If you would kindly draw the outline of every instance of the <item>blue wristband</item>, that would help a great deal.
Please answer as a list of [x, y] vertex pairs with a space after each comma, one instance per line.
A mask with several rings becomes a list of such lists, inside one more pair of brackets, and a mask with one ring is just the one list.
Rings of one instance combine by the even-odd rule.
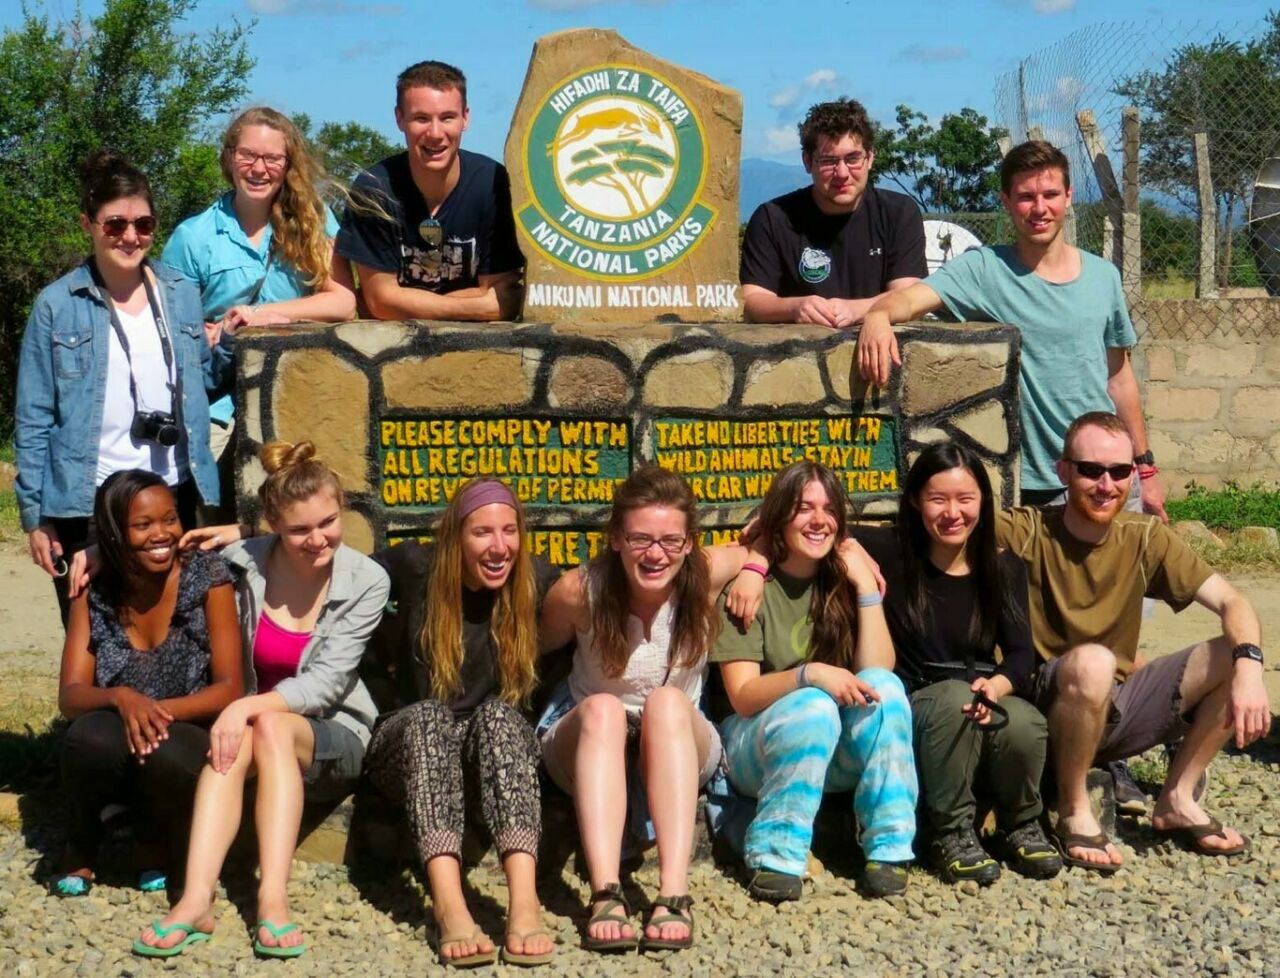
[[876, 606], [882, 604], [882, 597], [878, 591], [873, 593], [865, 595], [859, 595], [857, 598], [857, 606], [860, 608], [867, 608]]

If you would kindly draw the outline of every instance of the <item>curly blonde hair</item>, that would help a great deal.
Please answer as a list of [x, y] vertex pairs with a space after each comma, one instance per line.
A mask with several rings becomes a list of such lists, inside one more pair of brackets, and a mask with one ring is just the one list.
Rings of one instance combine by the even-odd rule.
[[234, 119], [224, 134], [220, 156], [220, 166], [225, 179], [233, 185], [234, 157], [241, 133], [246, 126], [263, 125], [280, 132], [284, 137], [287, 159], [282, 186], [272, 203], [270, 220], [274, 246], [279, 260], [295, 269], [310, 288], [319, 289], [328, 282], [331, 256], [331, 245], [326, 231], [327, 209], [318, 189], [327, 183], [326, 172], [310, 150], [304, 137], [295, 124], [280, 112], [265, 106], [248, 108]]

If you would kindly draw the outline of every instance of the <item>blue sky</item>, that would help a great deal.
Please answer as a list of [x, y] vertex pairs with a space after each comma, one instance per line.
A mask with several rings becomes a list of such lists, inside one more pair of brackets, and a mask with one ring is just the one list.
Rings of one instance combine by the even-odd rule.
[[[573, 27], [612, 27], [638, 47], [739, 89], [744, 99], [743, 156], [798, 161], [794, 127], [808, 104], [843, 93], [861, 99], [875, 118], [890, 123], [895, 105], [903, 102], [934, 117], [967, 105], [992, 116], [994, 77], [1016, 67], [1018, 60], [1086, 26], [1116, 20], [1154, 26], [1173, 41], [1206, 40], [1216, 27], [1233, 34], [1260, 20], [1271, 5], [1255, 0], [924, 0], [590, 0], [204, 0], [186, 23], [196, 32], [235, 18], [258, 21], [249, 45], [258, 64], [250, 79], [251, 100], [289, 112], [307, 112], [315, 122], [356, 120], [398, 139], [392, 116], [395, 74], [418, 59], [435, 58], [459, 65], [468, 75], [472, 122], [463, 145], [500, 158], [533, 43], [540, 35]], [[74, 0], [33, 0], [32, 8], [61, 20], [75, 12]], [[20, 21], [19, 0], [0, 0], [0, 27]], [[83, 0], [89, 14], [101, 9], [101, 0]], [[1075, 82], [1067, 76], [1054, 82], [1068, 92]], [[1116, 48], [1124, 52], [1124, 32], [1116, 31]]]

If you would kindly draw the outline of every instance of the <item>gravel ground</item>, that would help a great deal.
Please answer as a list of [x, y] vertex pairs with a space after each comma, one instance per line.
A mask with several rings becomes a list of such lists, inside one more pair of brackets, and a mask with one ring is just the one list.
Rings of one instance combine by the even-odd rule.
[[[578, 948], [579, 906], [587, 888], [569, 869], [541, 881], [549, 927], [560, 943], [556, 964], [540, 970], [547, 975], [809, 976], [857, 972], [875, 976], [1040, 975], [1071, 976], [1280, 975], [1280, 958], [1274, 953], [1280, 921], [1280, 831], [1275, 822], [1280, 786], [1280, 738], [1274, 735], [1245, 756], [1219, 758], [1211, 770], [1209, 810], [1253, 837], [1253, 850], [1246, 856], [1214, 860], [1193, 856], [1154, 839], [1145, 820], [1121, 825], [1125, 868], [1109, 880], [1071, 869], [1052, 882], [1032, 882], [1007, 873], [990, 889], [948, 886], [923, 870], [913, 871], [908, 895], [888, 901], [872, 901], [856, 893], [847, 867], [817, 871], [801, 902], [776, 908], [751, 901], [741, 886], [707, 861], [694, 866], [692, 878], [699, 938], [693, 951], [602, 959]], [[439, 974], [420, 885], [410, 873], [297, 863], [292, 890], [296, 917], [307, 932], [310, 950], [294, 962], [258, 962], [253, 957], [248, 936], [254, 883], [246, 870], [233, 870], [217, 901], [218, 928], [214, 940], [165, 963], [132, 957], [129, 943], [145, 923], [165, 912], [164, 894], [146, 895], [126, 886], [118, 869], [80, 901], [57, 900], [43, 890], [41, 857], [55, 848], [60, 831], [36, 795], [23, 800], [24, 833], [14, 825], [0, 829], [0, 968], [5, 978], [53, 975], [98, 976], [159, 974], [210, 975], [302, 974], [313, 975]], [[502, 881], [494, 866], [486, 862], [470, 873], [480, 923], [493, 936], [501, 935]], [[637, 872], [633, 880], [648, 897], [657, 891], [652, 862]]]

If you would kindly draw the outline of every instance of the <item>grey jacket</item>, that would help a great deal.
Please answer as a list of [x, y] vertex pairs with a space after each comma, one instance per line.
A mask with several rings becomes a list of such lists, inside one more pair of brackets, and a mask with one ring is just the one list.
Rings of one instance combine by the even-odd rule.
[[[281, 681], [274, 689], [283, 697], [290, 710], [301, 715], [335, 719], [354, 732], [367, 747], [378, 710], [356, 671], [368, 640], [382, 616], [390, 590], [388, 575], [378, 564], [345, 544], [335, 552], [330, 588], [309, 642], [303, 650], [296, 675]], [[278, 537], [273, 533], [229, 545], [221, 553], [238, 578], [238, 600], [245, 660], [246, 695], [256, 692], [256, 679], [252, 666], [253, 641], [264, 606], [267, 558]]]

